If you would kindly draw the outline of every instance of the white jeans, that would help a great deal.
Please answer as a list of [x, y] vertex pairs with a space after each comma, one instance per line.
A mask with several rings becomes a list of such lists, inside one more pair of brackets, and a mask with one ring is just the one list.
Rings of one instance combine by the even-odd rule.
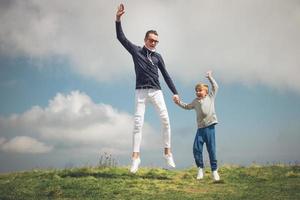
[[162, 124], [162, 128], [164, 147], [166, 148], [170, 148], [171, 131], [170, 126], [169, 118], [168, 114], [163, 95], [161, 90], [153, 89], [137, 89], [135, 93], [135, 113], [134, 118], [133, 141], [133, 152], [140, 152], [140, 148], [142, 137], [142, 129], [144, 121], [145, 108], [147, 103], [149, 102], [153, 104], [158, 114], [159, 114], [160, 120]]

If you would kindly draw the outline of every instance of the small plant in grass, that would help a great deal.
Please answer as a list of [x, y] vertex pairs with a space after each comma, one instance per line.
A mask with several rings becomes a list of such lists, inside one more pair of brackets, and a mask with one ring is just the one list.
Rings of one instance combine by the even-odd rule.
[[289, 171], [286, 173], [286, 177], [293, 178], [295, 178], [300, 177], [300, 173], [298, 173], [293, 171]]
[[113, 168], [117, 167], [117, 163], [116, 159], [111, 156], [113, 155], [106, 153], [108, 152], [104, 152], [104, 154], [101, 154], [99, 160], [99, 164], [97, 165], [101, 168]]

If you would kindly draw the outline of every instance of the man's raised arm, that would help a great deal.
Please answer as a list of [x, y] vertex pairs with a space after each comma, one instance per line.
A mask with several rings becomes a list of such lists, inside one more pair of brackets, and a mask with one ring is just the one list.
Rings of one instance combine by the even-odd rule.
[[136, 45], [132, 44], [126, 37], [122, 29], [121, 22], [121, 16], [125, 13], [125, 9], [123, 4], [120, 4], [118, 7], [116, 14], [116, 30], [117, 38], [120, 42], [127, 50], [129, 53], [133, 54], [136, 48]]
[[116, 15], [116, 21], [120, 22], [121, 20], [121, 16], [125, 13], [125, 9], [123, 4], [120, 4], [118, 7]]

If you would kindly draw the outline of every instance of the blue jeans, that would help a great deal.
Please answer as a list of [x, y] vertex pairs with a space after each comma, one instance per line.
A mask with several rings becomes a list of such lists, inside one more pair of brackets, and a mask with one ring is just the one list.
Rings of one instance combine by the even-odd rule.
[[202, 168], [204, 167], [203, 158], [203, 144], [206, 143], [206, 147], [209, 155], [211, 169], [212, 171], [217, 170], [216, 150], [215, 137], [215, 124], [202, 128], [198, 128], [195, 138], [193, 147], [193, 151], [194, 157], [197, 167], [201, 167]]

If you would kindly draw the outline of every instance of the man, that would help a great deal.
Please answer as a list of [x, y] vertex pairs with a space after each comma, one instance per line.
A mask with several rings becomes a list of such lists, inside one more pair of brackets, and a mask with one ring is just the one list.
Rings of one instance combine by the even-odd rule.
[[136, 80], [135, 105], [134, 125], [133, 136], [133, 143], [132, 164], [129, 172], [136, 173], [140, 163], [140, 147], [142, 135], [142, 129], [144, 121], [144, 116], [146, 103], [149, 102], [153, 104], [160, 117], [163, 128], [164, 152], [164, 157], [169, 167], [175, 167], [175, 165], [171, 151], [171, 147], [170, 140], [171, 134], [169, 118], [163, 95], [161, 89], [159, 81], [158, 69], [160, 70], [166, 83], [174, 95], [173, 100], [179, 99], [177, 91], [167, 71], [166, 71], [164, 62], [160, 54], [156, 52], [156, 45], [159, 43], [157, 31], [153, 30], [147, 31], [144, 40], [144, 46], [142, 47], [137, 46], [129, 41], [124, 34], [121, 25], [121, 16], [125, 13], [124, 4], [119, 4], [116, 14], [116, 29], [117, 37], [120, 42], [132, 56], [135, 68]]

